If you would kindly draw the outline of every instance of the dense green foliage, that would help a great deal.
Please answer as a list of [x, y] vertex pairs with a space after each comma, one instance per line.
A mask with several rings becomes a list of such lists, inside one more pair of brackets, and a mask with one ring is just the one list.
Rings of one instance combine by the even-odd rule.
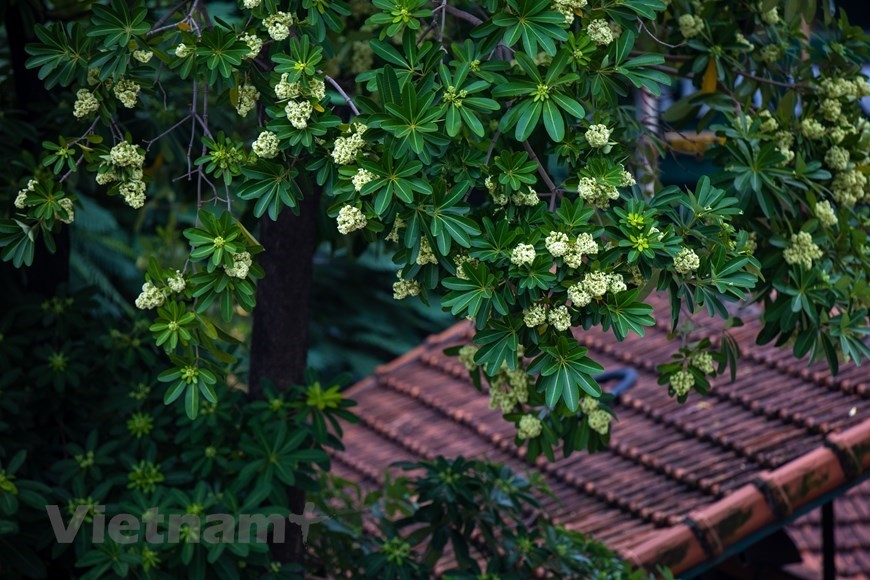
[[[688, 343], [682, 312], [702, 309], [740, 325], [728, 304], [748, 297], [766, 305], [760, 342], [788, 343], [796, 356], [824, 357], [835, 372], [840, 359], [868, 359], [870, 126], [859, 105], [870, 89], [859, 68], [870, 57], [865, 34], [812, 0], [486, 0], [459, 2], [412, 0], [181, 2], [111, 0], [106, 2], [3, 2], [9, 45], [0, 73], [5, 92], [0, 157], [5, 163], [0, 214], [0, 257], [9, 265], [10, 311], [2, 317], [0, 407], [0, 561], [24, 570], [79, 565], [91, 574], [261, 575], [266, 571], [288, 575], [262, 544], [90, 545], [83, 534], [72, 547], [54, 546], [42, 508], [54, 501], [68, 508], [104, 502], [116, 513], [154, 507], [184, 513], [291, 510], [287, 486], [319, 491], [319, 470], [329, 465], [323, 448], [340, 446], [336, 417], [350, 418], [337, 388], [274, 380], [262, 401], [247, 400], [247, 331], [264, 271], [258, 225], [322, 193], [316, 219], [328, 253], [339, 258], [320, 265], [327, 290], [314, 293], [325, 318], [312, 334], [338, 338], [354, 352], [314, 351], [320, 366], [364, 368], [362, 341], [395, 355], [407, 345], [361, 312], [374, 295], [369, 274], [345, 263], [373, 246], [391, 259], [394, 299], [418, 298], [475, 323], [474, 344], [456, 353], [516, 430], [530, 457], [599, 449], [608, 444], [612, 413], [595, 377], [602, 369], [571, 336], [571, 329], [600, 326], [620, 339], [655, 323], [645, 297], [656, 288], [671, 295], [671, 326], [683, 343], [674, 360], [661, 366], [661, 381], [680, 402], [738, 363], [738, 348], [726, 333], [716, 342]], [[546, 569], [549, 573], [585, 575], [591, 566], [621, 566], [606, 557], [592, 565], [573, 552], [597, 554], [599, 548], [542, 521], [531, 528], [520, 515], [529, 484], [487, 465], [455, 465], [456, 488], [438, 485], [447, 463], [421, 466], [425, 476], [365, 501], [398, 503], [374, 518], [380, 533], [368, 538], [361, 523], [329, 522], [317, 539], [319, 566], [369, 574], [426, 575], [448, 539], [442, 530], [449, 499], [466, 509], [448, 541], [464, 573], [481, 563], [470, 555], [471, 528], [483, 530], [490, 574]], [[687, 188], [661, 187], [657, 159], [671, 148], [665, 130], [710, 130], [707, 157], [716, 169]], [[54, 295], [38, 297], [25, 290], [56, 271], [36, 271], [55, 252], [73, 271], [73, 287], [54, 284]], [[683, 96], [659, 119], [649, 103], [677, 78], [691, 78], [698, 92]], [[433, 317], [411, 307], [394, 317], [413, 325]], [[523, 540], [525, 548], [505, 556], [493, 544]], [[145, 281], [134, 302], [126, 285], [144, 270]], [[11, 36], [33, 32], [24, 54]], [[818, 17], [811, 37], [801, 23]]]

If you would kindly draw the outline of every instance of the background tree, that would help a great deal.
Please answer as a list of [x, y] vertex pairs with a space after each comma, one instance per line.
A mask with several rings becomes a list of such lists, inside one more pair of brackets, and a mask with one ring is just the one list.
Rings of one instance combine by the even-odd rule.
[[[23, 270], [31, 291], [61, 294], [39, 303], [50, 342], [37, 353], [43, 363], [5, 380], [32, 406], [47, 384], [60, 393], [78, 386], [93, 369], [79, 367], [83, 353], [107, 352], [73, 336], [65, 320], [85, 299], [64, 295], [67, 263], [90, 275], [122, 312], [130, 307], [113, 283], [138, 255], [148, 274], [134, 306], [150, 314], [148, 324], [110, 331], [104, 349], [127, 349], [124, 359], [110, 361], [110, 374], [141, 371], [141, 403], [153, 395], [198, 425], [221, 426], [218, 410], [229, 402], [245, 409], [225, 448], [210, 444], [201, 453], [227, 459], [225, 477], [240, 473], [232, 490], [239, 510], [265, 501], [299, 513], [305, 500], [301, 487], [316, 488], [309, 464], [327, 465], [322, 446], [339, 445], [333, 413], [347, 416], [339, 397], [303, 373], [307, 352], [313, 252], [319, 235], [353, 256], [369, 244], [384, 244], [397, 268], [394, 297], [430, 299], [476, 324], [475, 344], [457, 352], [480, 389], [484, 382], [530, 456], [599, 448], [608, 442], [611, 413], [593, 376], [602, 370], [571, 337], [570, 327], [601, 325], [620, 338], [654, 323], [644, 297], [655, 288], [671, 294], [674, 332], [681, 332], [680, 312], [703, 308], [738, 325], [726, 303], [749, 297], [766, 303], [763, 341], [792, 342], [795, 355], [825, 356], [834, 371], [839, 359], [868, 357], [867, 146], [870, 136], [859, 102], [870, 90], [859, 70], [868, 50], [864, 33], [822, 7], [819, 24], [826, 34], [806, 39], [802, 22], [814, 21], [814, 1], [752, 2], [629, 0], [495, 0], [461, 3], [390, 0], [372, 2], [130, 2], [106, 2], [6, 3], [5, 20], [17, 105], [3, 122], [10, 168], [8, 215], [0, 224], [0, 256]], [[709, 155], [717, 169], [686, 189], [662, 186], [655, 159], [669, 147], [658, 127], [632, 107], [632, 92], [654, 97], [676, 77], [691, 77], [700, 91], [673, 104], [664, 122], [716, 131]], [[737, 349], [726, 333], [720, 345], [684, 343], [676, 360], [662, 367], [662, 381], [681, 400], [736, 362]], [[53, 413], [24, 414], [30, 428], [58, 423], [57, 444], [82, 459], [71, 506], [103, 498], [85, 492], [95, 476], [80, 434], [70, 431], [59, 396]], [[158, 468], [166, 450], [150, 441], [129, 462], [128, 487], [150, 494], [170, 478]], [[81, 566], [111, 566], [118, 554], [82, 546]], [[150, 436], [160, 415], [138, 411], [127, 431]], [[182, 425], [174, 434], [180, 446], [200, 444], [203, 430]], [[189, 548], [180, 562], [224, 562], [223, 555]], [[24, 302], [8, 324], [28, 329], [35, 311]], [[129, 239], [133, 232], [151, 234], [134, 250], [100, 231]], [[82, 224], [89, 243], [68, 240], [66, 224]], [[243, 348], [248, 312], [255, 312], [249, 360]], [[86, 264], [101, 259], [119, 270], [100, 277]], [[281, 559], [300, 560], [302, 539], [297, 535]], [[130, 566], [145, 566], [147, 547], [125, 555]], [[94, 456], [110, 457], [97, 436], [88, 443]], [[242, 406], [234, 386], [246, 385], [250, 403]], [[204, 504], [191, 498], [173, 498], [187, 510]], [[108, 423], [117, 400], [96, 411]], [[16, 439], [9, 450], [28, 447]]]

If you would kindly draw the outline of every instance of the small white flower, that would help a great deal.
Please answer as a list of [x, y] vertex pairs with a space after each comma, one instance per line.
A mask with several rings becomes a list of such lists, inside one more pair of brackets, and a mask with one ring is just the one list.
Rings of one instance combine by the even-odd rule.
[[357, 173], [353, 176], [351, 180], [354, 186], [356, 192], [360, 192], [364, 185], [370, 182], [376, 178], [375, 174], [363, 168], [358, 168]]
[[236, 108], [237, 112], [241, 117], [245, 117], [252, 110], [256, 108], [257, 102], [260, 96], [260, 94], [256, 87], [249, 85], [240, 85], [238, 88], [238, 100]]
[[73, 115], [77, 118], [81, 118], [99, 110], [100, 104], [96, 97], [88, 89], [79, 89], [76, 94], [76, 99], [74, 106]]
[[135, 82], [125, 78], [123, 78], [114, 85], [113, 92], [116, 98], [127, 108], [134, 108], [137, 103], [140, 90], [140, 86]]
[[561, 232], [551, 231], [545, 240], [545, 244], [548, 251], [553, 257], [560, 257], [566, 254], [569, 249], [569, 239], [567, 235]]
[[277, 156], [279, 151], [279, 141], [276, 135], [269, 131], [262, 131], [252, 145], [252, 149], [254, 153], [258, 157], [266, 159], [271, 159]]
[[598, 148], [604, 147], [608, 144], [612, 131], [611, 129], [608, 129], [606, 125], [600, 124], [594, 124], [596, 125], [591, 125], [585, 134], [585, 138], [591, 147]]
[[698, 269], [700, 262], [699, 258], [693, 249], [683, 248], [679, 254], [674, 259], [674, 267], [677, 272], [681, 274], [686, 275]]
[[195, 48], [183, 43], [181, 43], [176, 47], [175, 52], [176, 57], [181, 58], [186, 58], [193, 54], [195, 50]]
[[233, 266], [228, 268], [224, 265], [224, 269], [227, 275], [235, 278], [243, 279], [247, 277], [250, 267], [252, 264], [252, 258], [249, 252], [243, 251], [242, 253], [233, 253]]
[[293, 23], [293, 15], [279, 11], [274, 14], [268, 16], [264, 19], [263, 23], [267, 30], [270, 37], [276, 41], [282, 41], [289, 37], [290, 31], [290, 27]]
[[135, 302], [136, 307], [143, 310], [152, 309], [161, 306], [165, 300], [164, 292], [156, 287], [151, 282], [147, 282], [142, 286], [142, 290]]
[[57, 216], [61, 222], [66, 224], [70, 224], [74, 222], [75, 216], [74, 206], [72, 199], [68, 198], [61, 198], [58, 202], [61, 207], [66, 211], [67, 215], [66, 217]]
[[171, 291], [178, 293], [182, 292], [186, 286], [186, 282], [181, 271], [177, 270], [174, 276], [168, 278], [167, 283]]
[[532, 264], [536, 256], [536, 253], [533, 245], [529, 244], [518, 244], [513, 250], [510, 258], [512, 263], [519, 266]]
[[337, 219], [338, 231], [342, 234], [347, 234], [351, 232], [365, 228], [367, 224], [366, 217], [360, 209], [349, 205], [345, 205], [340, 210]]
[[298, 101], [290, 100], [285, 107], [285, 114], [295, 129], [305, 129], [308, 125], [308, 121], [313, 111], [313, 107], [309, 100]]
[[133, 55], [134, 59], [141, 63], [145, 64], [149, 62], [153, 56], [153, 52], [149, 50], [134, 50]]
[[587, 34], [594, 43], [600, 46], [609, 45], [614, 39], [613, 31], [605, 19], [597, 19], [590, 22], [586, 30]]
[[550, 310], [548, 314], [548, 320], [557, 331], [566, 331], [571, 325], [571, 321], [570, 314], [566, 306], [560, 305]]
[[544, 305], [540, 304], [532, 304], [529, 308], [524, 310], [523, 313], [524, 324], [530, 328], [534, 328], [543, 324], [546, 322], [546, 309]]

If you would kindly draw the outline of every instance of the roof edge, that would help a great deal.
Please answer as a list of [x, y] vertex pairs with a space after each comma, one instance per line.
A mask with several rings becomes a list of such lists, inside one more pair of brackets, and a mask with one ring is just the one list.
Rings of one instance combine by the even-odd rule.
[[798, 509], [839, 488], [847, 488], [861, 480], [861, 475], [870, 468], [870, 419], [844, 432], [827, 437], [822, 445], [774, 470], [760, 475], [755, 481], [740, 488], [706, 508], [690, 513], [682, 523], [663, 531], [651, 533], [648, 539], [635, 548], [622, 551], [622, 555], [636, 566], [649, 567], [663, 564], [677, 574], [717, 557], [744, 538], [764, 528], [785, 520]]

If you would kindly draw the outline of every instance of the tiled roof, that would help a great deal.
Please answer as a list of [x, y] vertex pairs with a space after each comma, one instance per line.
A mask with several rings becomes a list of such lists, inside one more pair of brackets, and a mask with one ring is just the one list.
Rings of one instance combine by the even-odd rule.
[[[666, 564], [679, 573], [717, 557], [736, 543], [808, 508], [829, 493], [841, 493], [859, 481], [865, 469], [870, 473], [870, 385], [867, 369], [845, 364], [834, 378], [822, 363], [809, 367], [792, 359], [790, 352], [754, 344], [759, 328], [751, 312], [747, 324], [729, 331], [741, 346], [742, 359], [735, 382], [717, 378], [708, 397], [693, 394], [683, 406], [668, 396], [666, 387], [657, 384], [656, 365], [667, 361], [677, 349], [664, 324], [648, 329], [645, 338], [631, 335], [622, 343], [598, 329], [576, 331], [576, 337], [607, 370], [632, 367], [639, 373], [636, 385], [618, 398], [613, 407], [617, 415], [608, 449], [595, 454], [577, 453], [552, 463], [540, 458], [536, 468], [544, 474], [558, 501], [544, 499], [543, 509], [561, 523], [595, 537], [639, 565]], [[359, 403], [360, 424], [346, 426], [344, 452], [336, 453], [334, 466], [342, 476], [374, 484], [392, 461], [449, 456], [483, 457], [521, 469], [529, 468], [513, 441], [516, 429], [488, 407], [488, 395], [475, 390], [459, 360], [442, 354], [444, 348], [469, 341], [474, 331], [463, 322], [438, 335], [351, 388], [347, 394]], [[838, 566], [842, 577], [870, 577], [870, 486], [865, 483], [837, 501]], [[811, 566], [820, 567], [820, 524], [816, 513], [798, 519], [788, 530]], [[721, 320], [695, 317], [693, 339], [708, 335], [716, 344], [722, 332]], [[666, 301], [651, 297], [659, 321], [669, 320]]]

